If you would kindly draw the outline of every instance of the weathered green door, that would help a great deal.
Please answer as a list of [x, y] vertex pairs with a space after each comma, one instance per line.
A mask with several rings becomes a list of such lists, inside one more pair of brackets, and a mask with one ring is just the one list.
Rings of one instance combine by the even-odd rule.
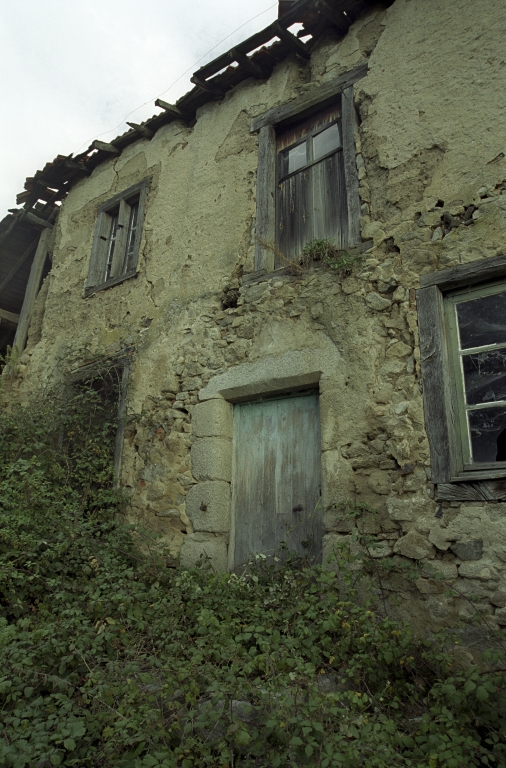
[[252, 553], [262, 553], [270, 557], [278, 550], [283, 541], [290, 550], [320, 558], [322, 531], [320, 501], [320, 435], [318, 394], [307, 394], [236, 405], [234, 409], [234, 436], [233, 509], [235, 526], [234, 569], [240, 568]]

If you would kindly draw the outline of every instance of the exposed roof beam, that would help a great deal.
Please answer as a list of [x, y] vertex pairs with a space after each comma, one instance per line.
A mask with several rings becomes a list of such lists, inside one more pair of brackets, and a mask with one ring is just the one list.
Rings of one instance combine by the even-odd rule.
[[[352, 19], [343, 12], [346, 8], [341, 9], [336, 6], [336, 2], [332, 3], [327, 0], [315, 0], [315, 8], [342, 33], [346, 33], [351, 25]], [[338, 5], [345, 6], [350, 4], [341, 2]]]
[[92, 142], [91, 147], [94, 149], [107, 152], [114, 155], [119, 155], [120, 151], [117, 147], [110, 143], [104, 142], [97, 139]]
[[179, 120], [185, 121], [187, 118], [183, 112], [176, 106], [165, 101], [161, 99], [157, 99], [155, 102], [155, 106], [161, 108], [170, 115]]
[[284, 42], [288, 44], [296, 53], [307, 59], [309, 59], [311, 55], [305, 44], [278, 22], [275, 23], [277, 36]]
[[53, 224], [49, 221], [38, 216], [32, 211], [27, 211], [23, 217], [24, 220], [33, 224], [38, 227], [46, 228], [51, 229], [53, 228]]
[[77, 162], [70, 158], [69, 158], [64, 161], [64, 167], [69, 170], [74, 171], [78, 171], [83, 173], [87, 175], [91, 175], [91, 170], [87, 168], [85, 164]]
[[12, 265], [10, 269], [0, 283], [0, 295], [2, 292], [23, 264], [32, 253], [35, 249], [38, 241], [38, 236], [25, 250]]
[[224, 96], [225, 92], [222, 88], [215, 84], [207, 81], [201, 78], [194, 74], [189, 80], [202, 90], [220, 98]]
[[0, 308], [0, 320], [5, 320], [9, 322], [17, 325], [19, 322], [20, 315]]
[[243, 53], [236, 48], [233, 48], [229, 53], [230, 60], [235, 61], [242, 66], [255, 77], [259, 79], [265, 79], [269, 76], [270, 72], [257, 64], [254, 60]]
[[127, 121], [127, 125], [137, 132], [140, 135], [145, 138], [150, 139], [152, 138], [154, 134], [153, 131], [149, 130], [146, 126], [132, 122]]

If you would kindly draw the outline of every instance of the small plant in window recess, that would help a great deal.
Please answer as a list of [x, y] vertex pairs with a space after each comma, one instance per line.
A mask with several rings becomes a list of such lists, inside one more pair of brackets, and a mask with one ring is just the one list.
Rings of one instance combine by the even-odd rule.
[[351, 274], [353, 265], [362, 258], [361, 255], [352, 255], [345, 251], [338, 249], [333, 240], [325, 239], [316, 239], [306, 243], [303, 250], [301, 261], [304, 266], [309, 266], [314, 262], [319, 262], [326, 267], [335, 271], [342, 280]]
[[334, 241], [326, 238], [313, 240], [306, 243], [301, 254], [295, 259], [290, 259], [283, 254], [278, 246], [257, 236], [257, 240], [262, 247], [269, 250], [286, 263], [287, 267], [292, 268], [295, 274], [301, 274], [307, 271], [315, 263], [319, 263], [324, 267], [333, 270], [341, 280], [352, 274], [353, 265], [362, 260], [362, 254], [353, 255], [348, 252], [337, 247]]

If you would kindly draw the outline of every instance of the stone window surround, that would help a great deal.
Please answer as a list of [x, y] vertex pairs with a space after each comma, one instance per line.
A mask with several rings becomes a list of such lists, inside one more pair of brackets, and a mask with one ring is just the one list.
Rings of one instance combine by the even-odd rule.
[[[286, 393], [313, 386], [320, 391], [320, 417], [322, 441], [322, 452], [328, 447], [325, 426], [328, 420], [329, 401], [325, 396], [326, 391], [337, 388], [336, 374], [340, 365], [340, 353], [330, 344], [325, 348], [286, 352], [278, 356], [266, 357], [250, 363], [244, 363], [212, 378], [199, 394], [201, 402], [192, 409], [192, 425], [194, 440], [191, 451], [193, 477], [197, 481], [190, 489], [186, 498], [186, 511], [195, 532], [186, 536], [181, 555], [182, 567], [190, 567], [202, 553], [209, 555], [215, 568], [224, 571], [233, 569], [235, 530], [231, 498], [233, 418], [233, 404], [253, 398]], [[329, 483], [325, 473], [325, 462], [322, 461], [322, 504], [324, 510], [331, 502], [328, 489]]]
[[[145, 208], [147, 195], [152, 178], [146, 178], [124, 190], [101, 204], [98, 209], [88, 275], [84, 296], [88, 297], [97, 292], [117, 285], [128, 279], [137, 275], [137, 266], [145, 215]], [[132, 268], [128, 271], [104, 281], [97, 282], [98, 276], [105, 267], [104, 256], [100, 247], [102, 225], [109, 212], [127, 199], [134, 197], [138, 198], [137, 229], [132, 261]]]
[[447, 333], [443, 307], [445, 295], [453, 291], [506, 279], [506, 255], [481, 260], [422, 276], [417, 298], [425, 421], [431, 456], [431, 480], [437, 487], [437, 498], [441, 501], [497, 501], [506, 499], [506, 468], [478, 470], [474, 469], [466, 470], [459, 463], [456, 432], [454, 425], [456, 417], [454, 400], [452, 394], [451, 367], [449, 362]]

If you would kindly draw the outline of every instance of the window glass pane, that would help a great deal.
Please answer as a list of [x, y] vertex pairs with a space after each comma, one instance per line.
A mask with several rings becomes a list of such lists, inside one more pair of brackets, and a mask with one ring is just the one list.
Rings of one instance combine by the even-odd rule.
[[471, 438], [473, 462], [485, 462], [506, 461], [505, 445], [506, 439], [506, 407], [497, 408], [486, 408], [468, 412], [469, 423]]
[[131, 204], [129, 221], [127, 234], [127, 238], [125, 258], [122, 272], [129, 272], [133, 267], [133, 257], [137, 237], [138, 211], [139, 204], [136, 202]]
[[313, 139], [313, 159], [317, 160], [340, 147], [341, 143], [339, 127], [336, 123], [315, 136]]
[[501, 400], [506, 400], [506, 347], [498, 350], [463, 356], [463, 365], [466, 400], [469, 405], [474, 405]]
[[111, 231], [109, 239], [106, 265], [105, 276], [106, 281], [110, 278], [112, 265], [116, 242], [118, 225], [118, 213], [112, 217]]
[[456, 304], [461, 344], [461, 348], [464, 349], [498, 343], [506, 342], [506, 292], [502, 292]]
[[284, 176], [298, 170], [307, 164], [307, 143], [304, 142], [296, 146], [283, 152], [282, 176]]

